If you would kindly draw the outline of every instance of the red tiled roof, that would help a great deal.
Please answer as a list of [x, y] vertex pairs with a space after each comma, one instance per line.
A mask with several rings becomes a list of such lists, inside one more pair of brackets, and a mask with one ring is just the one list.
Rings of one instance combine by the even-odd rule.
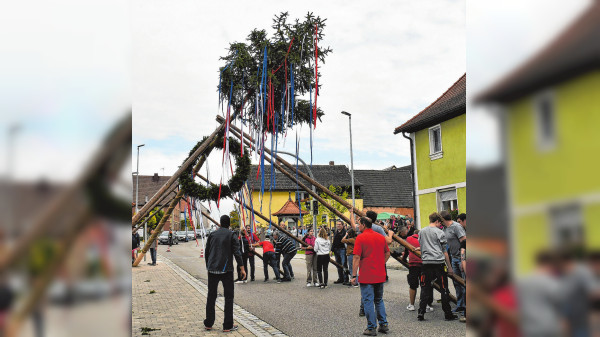
[[521, 98], [539, 89], [559, 83], [594, 69], [600, 68], [600, 1], [594, 1], [589, 9], [551, 43], [527, 62], [509, 74], [495, 85], [476, 97], [476, 102], [497, 102], [504, 103]]
[[466, 72], [453, 85], [431, 104], [409, 120], [394, 130], [394, 134], [402, 132], [414, 132], [450, 119], [463, 114], [466, 112]]
[[[287, 215], [299, 215], [300, 211], [297, 205], [290, 199], [288, 199], [288, 200], [283, 206], [280, 210], [272, 214], [272, 215], [276, 216]], [[302, 210], [302, 214], [308, 214], [309, 212]]]

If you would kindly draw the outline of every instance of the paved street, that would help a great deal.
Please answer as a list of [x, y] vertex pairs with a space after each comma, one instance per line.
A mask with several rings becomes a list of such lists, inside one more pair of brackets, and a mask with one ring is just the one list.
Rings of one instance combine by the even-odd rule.
[[[235, 286], [235, 303], [244, 309], [243, 314], [235, 313], [236, 325], [240, 320], [252, 322], [246, 317], [254, 317], [265, 322], [256, 324], [270, 324], [273, 328], [269, 333], [281, 332], [290, 336], [359, 336], [366, 327], [366, 319], [358, 316], [360, 297], [360, 289], [331, 284], [337, 277], [336, 269], [331, 264], [329, 270], [329, 288], [323, 290], [312, 287], [306, 288], [306, 269], [303, 255], [297, 255], [292, 262], [296, 278], [292, 282], [277, 284], [273, 281], [273, 271], [269, 271], [271, 281], [264, 283], [262, 261], [257, 258], [256, 281]], [[198, 291], [206, 288], [207, 278], [204, 259], [199, 258], [200, 250], [194, 241], [171, 247], [171, 252], [166, 252], [166, 246], [159, 246], [159, 266], [153, 267], [141, 264], [133, 270], [133, 333], [139, 335], [142, 326], [154, 327], [146, 323], [140, 316], [156, 315], [160, 308], [166, 311], [165, 319], [155, 320], [157, 327], [165, 330], [151, 332], [152, 335], [196, 335], [205, 333], [201, 330], [206, 296]], [[443, 314], [440, 303], [434, 303], [435, 312], [426, 314], [426, 321], [418, 323], [415, 312], [410, 312], [405, 309], [408, 302], [408, 286], [406, 282], [406, 271], [393, 269], [400, 265], [390, 257], [389, 270], [390, 282], [385, 285], [384, 297], [390, 329], [389, 336], [464, 336], [466, 332], [465, 324], [457, 321], [447, 322], [443, 320]], [[181, 276], [166, 265], [170, 260], [187, 274], [192, 276], [185, 282]], [[166, 300], [158, 300], [151, 305], [144, 304], [151, 299], [158, 299], [159, 289], [167, 296]], [[235, 334], [246, 336], [254, 333], [240, 324], [241, 330]], [[222, 311], [217, 310], [217, 323], [222, 322]], [[162, 282], [163, 287], [154, 286], [153, 282]], [[151, 289], [156, 289], [157, 294], [148, 294]], [[194, 287], [188, 281], [203, 285]], [[135, 309], [143, 307], [144, 315]], [[154, 314], [148, 314], [150, 306]], [[223, 290], [219, 285], [219, 294]], [[190, 323], [173, 323], [178, 321]], [[436, 292], [435, 299], [440, 297]], [[143, 281], [151, 278], [150, 282]]]

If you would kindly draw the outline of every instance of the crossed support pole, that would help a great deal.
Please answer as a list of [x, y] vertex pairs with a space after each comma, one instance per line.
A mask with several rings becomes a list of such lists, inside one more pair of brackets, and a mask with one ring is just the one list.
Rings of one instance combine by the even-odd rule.
[[[180, 189], [172, 200], [156, 228], [143, 247], [141, 252], [133, 263], [133, 267], [137, 267], [147, 252], [158, 236], [165, 223], [183, 196], [183, 189]], [[205, 162], [208, 155], [216, 144], [218, 131], [223, 128], [219, 127], [199, 148], [203, 148], [202, 157], [193, 169], [193, 174], [196, 174]], [[160, 200], [161, 196], [168, 188], [172, 184], [171, 179], [176, 176], [174, 175], [160, 190], [166, 190], [159, 194], [160, 191], [155, 194], [152, 199]], [[185, 162], [191, 164], [193, 158], [191, 157]], [[148, 202], [144, 207], [144, 208], [152, 203]], [[143, 217], [139, 216], [138, 221]], [[178, 171], [180, 176], [182, 173]], [[148, 212], [150, 208], [145, 210]], [[141, 214], [141, 211], [137, 214], [135, 215]], [[180, 170], [184, 167], [183, 165]]]

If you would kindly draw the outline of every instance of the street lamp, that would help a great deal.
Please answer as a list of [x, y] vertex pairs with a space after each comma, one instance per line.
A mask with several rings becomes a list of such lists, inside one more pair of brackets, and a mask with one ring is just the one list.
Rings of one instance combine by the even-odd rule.
[[355, 209], [355, 190], [354, 185], [353, 164], [353, 159], [352, 142], [351, 121], [351, 114], [345, 111], [341, 111], [341, 113], [349, 117], [349, 124], [350, 140], [350, 144], [351, 164], [351, 176], [352, 192], [352, 196], [353, 206]]
[[6, 213], [8, 219], [9, 230], [15, 238], [18, 234], [18, 226], [16, 223], [16, 212], [14, 212], [15, 207], [15, 203], [14, 198], [10, 197], [15, 194], [14, 193], [13, 170], [13, 165], [15, 161], [14, 150], [14, 139], [16, 138], [16, 134], [21, 130], [21, 124], [16, 123], [8, 127], [8, 139], [7, 164], [7, 190], [6, 188], [7, 196], [7, 202], [8, 210]]
[[[136, 201], [135, 203], [136, 213], [138, 213], [138, 204], [139, 184], [139, 153], [140, 147], [146, 146], [144, 145], [146, 144], [142, 144], [137, 146], [137, 157], [136, 178]], [[147, 222], [145, 222], [144, 225], [144, 233], [143, 235], [144, 239], [144, 243], [146, 243], [147, 237]], [[146, 260], [146, 256], [144, 254], [144, 261]]]

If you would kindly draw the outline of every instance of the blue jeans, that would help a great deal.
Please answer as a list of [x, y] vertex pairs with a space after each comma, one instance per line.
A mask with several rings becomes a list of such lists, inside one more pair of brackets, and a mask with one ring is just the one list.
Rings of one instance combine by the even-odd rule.
[[150, 248], [150, 252], [152, 264], [156, 264], [157, 257], [155, 256], [157, 256], [157, 252], [156, 248]]
[[[458, 309], [464, 310], [466, 307], [466, 301], [465, 297], [466, 293], [465, 289], [462, 285], [457, 282], [453, 280], [453, 283], [456, 290], [456, 294], [457, 302], [455, 310]], [[455, 275], [459, 276], [465, 280], [465, 275], [462, 269], [461, 263], [460, 259], [457, 259], [453, 257], [452, 258], [451, 264]]]
[[368, 322], [367, 327], [369, 329], [377, 329], [377, 321], [380, 326], [387, 323], [385, 307], [383, 299], [383, 293], [384, 283], [376, 283], [374, 284], [360, 284], [361, 296], [361, 300], [364, 307], [364, 311]]
[[268, 268], [269, 264], [272, 267], [275, 274], [276, 279], [280, 279], [280, 274], [276, 259], [275, 258], [275, 254], [272, 252], [267, 252], [263, 254], [263, 265], [265, 281], [269, 279], [268, 272]]
[[[346, 249], [344, 248], [338, 248], [334, 250], [335, 259], [337, 263], [341, 264], [342, 266], [346, 267]], [[348, 277], [344, 274], [344, 269], [342, 268], [337, 267], [338, 275], [338, 280], [340, 280], [346, 282], [348, 281]]]
[[348, 267], [350, 278], [352, 278], [353, 273], [352, 275], [353, 269], [352, 271], [353, 265], [353, 259], [354, 255], [352, 254], [351, 254], [347, 256], [347, 261]]

